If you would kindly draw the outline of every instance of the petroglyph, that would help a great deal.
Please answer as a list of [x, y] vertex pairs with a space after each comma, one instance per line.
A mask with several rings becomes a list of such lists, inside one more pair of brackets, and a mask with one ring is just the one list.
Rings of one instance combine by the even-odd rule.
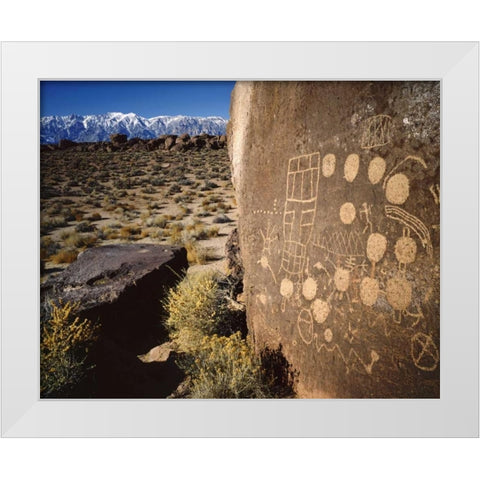
[[350, 154], [347, 158], [344, 165], [344, 178], [350, 183], [354, 181], [358, 173], [360, 162], [359, 155], [355, 154]]
[[331, 329], [329, 328], [327, 328], [324, 332], [324, 338], [326, 342], [330, 343], [333, 339], [333, 333]]
[[429, 190], [432, 194], [433, 195], [435, 204], [438, 205], [440, 204], [440, 188], [438, 184], [436, 184], [430, 186]]
[[433, 250], [430, 234], [428, 229], [423, 222], [413, 215], [401, 208], [396, 206], [385, 205], [385, 213], [387, 217], [399, 222], [407, 227], [417, 235], [420, 240], [422, 245], [426, 250], [427, 254], [432, 258]]
[[302, 288], [302, 293], [306, 300], [310, 301], [314, 299], [317, 291], [317, 282], [312, 277], [308, 277], [304, 282]]
[[311, 312], [307, 309], [303, 308], [300, 312], [298, 316], [297, 323], [297, 327], [301, 338], [305, 344], [310, 344], [313, 339], [313, 321]]
[[392, 136], [392, 121], [391, 116], [380, 114], [366, 120], [366, 124], [361, 141], [361, 149], [370, 149], [385, 145], [391, 142]]
[[378, 281], [374, 278], [366, 277], [362, 279], [360, 287], [360, 296], [362, 301], [364, 305], [369, 306], [373, 306], [376, 302], [378, 297], [379, 291], [379, 286]]
[[356, 216], [356, 210], [354, 205], [350, 202], [345, 202], [341, 207], [339, 213], [341, 221], [345, 224], [351, 224], [354, 220]]
[[275, 235], [276, 227], [270, 225], [268, 221], [266, 234], [265, 235], [261, 229], [260, 233], [262, 237], [263, 245], [261, 257], [258, 262], [262, 267], [264, 269], [269, 271], [272, 276], [274, 283], [277, 284], [276, 277], [270, 265], [269, 260], [273, 254], [273, 244], [275, 241]]
[[373, 230], [373, 224], [371, 220], [371, 205], [370, 205], [365, 202], [362, 204], [362, 208], [359, 211], [359, 218], [365, 217], [365, 223], [366, 225], [362, 232], [363, 233], [367, 232], [368, 228], [372, 234]]
[[383, 257], [385, 253], [387, 246], [387, 240], [385, 236], [381, 234], [377, 233], [372, 233], [368, 238], [366, 251], [367, 257], [370, 261], [374, 263], [378, 263]]
[[329, 304], [323, 299], [318, 298], [314, 300], [311, 306], [313, 317], [318, 324], [324, 323], [328, 316], [330, 312], [331, 308]]
[[317, 247], [323, 249], [336, 256], [349, 257], [365, 257], [364, 251], [365, 249], [362, 236], [358, 232], [354, 231], [343, 232], [341, 231], [335, 231], [331, 233], [325, 232], [314, 237], [312, 244]]
[[402, 276], [397, 274], [397, 275], [387, 280], [386, 289], [386, 293], [387, 299], [390, 305], [396, 310], [402, 311], [406, 309], [410, 305], [412, 297], [412, 287], [410, 283], [407, 279]]
[[409, 195], [409, 180], [404, 174], [400, 173], [394, 175], [388, 179], [385, 189], [385, 194], [388, 201], [393, 204], [398, 205], [404, 204]]
[[377, 156], [377, 157], [373, 158], [369, 164], [368, 171], [368, 177], [370, 182], [375, 185], [380, 182], [384, 175], [386, 170], [386, 163], [383, 158]]
[[275, 199], [273, 205], [273, 209], [271, 210], [266, 210], [262, 209], [252, 210], [252, 213], [255, 214], [274, 215], [281, 215], [283, 212], [280, 210], [278, 210], [277, 201], [277, 199]]
[[316, 347], [318, 354], [323, 350], [330, 353], [337, 353], [340, 357], [344, 363], [346, 367], [346, 372], [348, 375], [357, 362], [361, 365], [367, 374], [371, 375], [374, 364], [379, 361], [380, 357], [378, 353], [374, 350], [370, 350], [370, 362], [366, 363], [360, 356], [354, 348], [350, 348], [347, 358], [343, 353], [340, 347], [337, 342], [331, 347], [324, 343], [318, 344], [318, 337], [316, 337]]
[[316, 211], [320, 156], [318, 152], [290, 159], [287, 177], [287, 190], [283, 221], [284, 239], [284, 246], [282, 255], [281, 270], [290, 275], [301, 275], [306, 261], [306, 248], [310, 240]]
[[412, 359], [416, 367], [424, 371], [433, 371], [437, 368], [439, 360], [439, 352], [437, 347], [430, 336], [424, 333], [419, 332], [411, 337], [411, 353]]
[[417, 250], [417, 246], [415, 240], [408, 236], [403, 236], [398, 239], [395, 245], [395, 255], [397, 259], [400, 264], [406, 264], [413, 263], [415, 260]]
[[288, 299], [289, 298], [293, 295], [294, 290], [294, 286], [293, 282], [289, 279], [288, 278], [284, 278], [281, 282], [280, 287], [280, 293], [283, 297]]
[[[427, 81], [413, 101], [404, 91], [413, 92], [417, 82], [408, 82], [399, 90], [399, 82], [386, 82], [382, 87], [370, 82], [332, 83], [327, 90], [322, 88], [323, 82], [297, 82], [294, 88], [266, 82], [256, 91], [255, 101], [238, 105], [248, 111], [244, 144], [236, 170], [241, 212], [253, 212], [258, 216], [240, 216], [247, 290], [262, 281], [266, 290], [247, 304], [248, 320], [259, 348], [273, 343], [263, 324], [268, 323], [278, 331], [287, 357], [299, 371], [298, 382], [300, 395], [327, 392], [336, 398], [375, 398], [436, 397], [439, 383], [439, 284], [438, 259], [440, 236], [438, 231], [440, 203], [438, 125], [426, 120], [438, 106], [425, 92], [431, 91]], [[256, 332], [255, 307], [266, 316]], [[311, 101], [311, 92], [317, 92], [318, 110]], [[298, 92], [303, 92], [302, 102], [291, 101]], [[253, 243], [247, 242], [250, 231], [257, 235]], [[408, 126], [402, 126], [402, 118], [410, 118]], [[328, 122], [318, 111], [329, 113]], [[255, 103], [269, 106], [262, 111]], [[284, 87], [288, 96], [278, 95]], [[271, 202], [279, 198], [279, 208]]]
[[334, 174], [335, 170], [336, 163], [336, 159], [335, 155], [331, 154], [327, 154], [323, 159], [322, 166], [322, 172], [324, 177], [330, 177]]
[[409, 155], [403, 160], [394, 167], [387, 175], [384, 180], [383, 185], [384, 190], [386, 185], [386, 184], [389, 179], [390, 179], [397, 170], [399, 170], [402, 165], [408, 162], [412, 162], [419, 163], [424, 169], [428, 168], [426, 163], [421, 157], [413, 156]]

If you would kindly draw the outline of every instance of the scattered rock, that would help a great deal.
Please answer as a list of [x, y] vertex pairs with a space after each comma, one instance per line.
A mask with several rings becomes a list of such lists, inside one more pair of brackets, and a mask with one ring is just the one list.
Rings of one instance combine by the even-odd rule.
[[169, 358], [172, 351], [174, 350], [172, 342], [168, 342], [157, 346], [153, 348], [145, 354], [136, 356], [144, 363], [161, 362], [166, 362]]
[[111, 134], [109, 137], [111, 143], [116, 145], [123, 144], [127, 143], [127, 136], [128, 135], [116, 133], [118, 134]]
[[169, 135], [165, 140], [165, 148], [166, 150], [170, 150], [175, 144], [176, 140], [176, 136], [174, 135]]

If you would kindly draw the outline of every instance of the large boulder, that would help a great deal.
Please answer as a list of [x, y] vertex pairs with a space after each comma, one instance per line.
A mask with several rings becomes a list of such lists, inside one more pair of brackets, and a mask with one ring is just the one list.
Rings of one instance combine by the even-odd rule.
[[85, 395], [109, 398], [156, 397], [168, 396], [182, 379], [173, 359], [165, 365], [156, 367], [144, 365], [137, 356], [147, 352], [168, 337], [162, 322], [164, 314], [162, 302], [169, 288], [174, 286], [188, 266], [185, 249], [147, 244], [128, 244], [103, 246], [86, 250], [64, 271], [44, 284], [41, 293], [43, 305], [50, 300], [79, 303], [78, 316], [101, 324], [101, 337], [91, 354], [96, 367], [93, 383], [83, 387]]
[[168, 135], [165, 139], [164, 143], [165, 147], [165, 150], [169, 150], [175, 145], [177, 136], [175, 135]]
[[239, 210], [239, 240], [243, 263], [248, 325], [257, 349], [282, 347], [288, 361], [298, 373], [297, 394], [302, 397], [364, 398], [369, 397], [439, 397], [440, 295], [439, 283], [440, 233], [439, 153], [440, 149], [440, 91], [438, 82], [238, 82], [233, 92], [228, 133], [228, 143]]
[[111, 134], [109, 137], [111, 143], [115, 145], [119, 145], [127, 143], [128, 137], [126, 136], [128, 135], [116, 133], [118, 134]]

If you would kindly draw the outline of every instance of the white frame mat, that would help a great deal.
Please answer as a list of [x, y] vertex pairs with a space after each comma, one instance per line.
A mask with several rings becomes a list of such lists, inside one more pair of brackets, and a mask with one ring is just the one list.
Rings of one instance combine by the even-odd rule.
[[[2, 160], [1, 313], [2, 435], [10, 437], [196, 437], [477, 437], [479, 432], [478, 291], [478, 222], [479, 46], [476, 42], [408, 43], [227, 42], [137, 43], [24, 43], [2, 43]], [[41, 79], [90, 80], [274, 80], [441, 80], [441, 399], [416, 400], [166, 400], [39, 400], [39, 83]]]

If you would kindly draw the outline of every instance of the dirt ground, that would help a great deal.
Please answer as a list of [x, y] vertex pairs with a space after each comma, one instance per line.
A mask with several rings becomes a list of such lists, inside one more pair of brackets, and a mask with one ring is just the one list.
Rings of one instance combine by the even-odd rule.
[[233, 187], [230, 178], [230, 166], [226, 149], [214, 150], [207, 149], [184, 153], [163, 151], [143, 152], [80, 152], [66, 149], [41, 153], [41, 203], [40, 254], [43, 262], [42, 281], [64, 269], [86, 248], [115, 243], [144, 243], [182, 245], [187, 248], [190, 270], [213, 268], [226, 273], [225, 242], [237, 223], [237, 210]]

